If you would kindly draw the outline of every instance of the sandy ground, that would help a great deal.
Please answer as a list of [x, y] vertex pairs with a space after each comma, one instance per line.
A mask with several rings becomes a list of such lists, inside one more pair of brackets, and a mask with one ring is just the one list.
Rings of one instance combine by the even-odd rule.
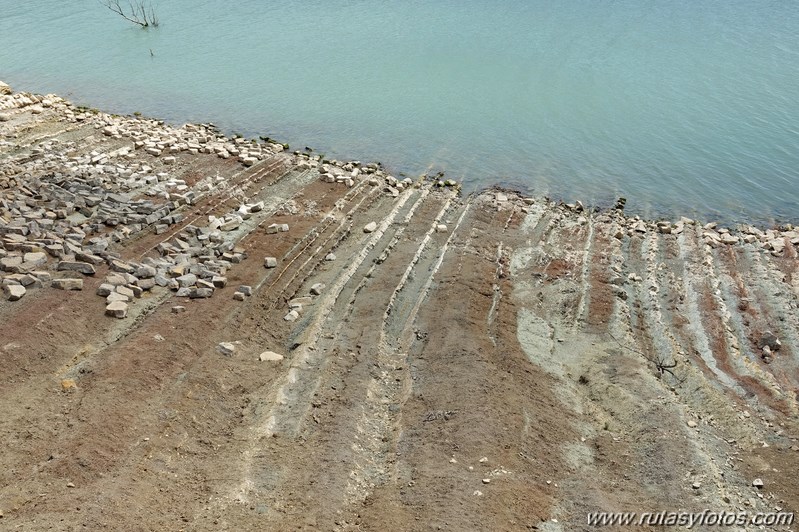
[[[587, 530], [586, 513], [593, 511], [799, 511], [797, 396], [799, 390], [796, 249], [790, 242], [780, 255], [753, 244], [709, 246], [700, 225], [687, 224], [680, 235], [638, 229], [619, 211], [593, 212], [493, 189], [467, 198], [424, 178], [395, 196], [361, 178], [351, 186], [320, 181], [315, 170], [298, 170], [299, 158], [285, 153], [248, 167], [207, 154], [179, 153], [173, 166], [140, 151], [137, 157], [187, 180], [215, 172], [238, 184], [249, 202], [264, 200], [257, 227], [240, 238], [248, 258], [228, 271], [229, 284], [207, 299], [176, 298], [164, 287], [145, 294], [124, 320], [104, 316], [105, 301], [94, 293], [109, 269], [102, 264], [80, 292], [33, 288], [18, 302], [0, 301], [0, 435], [0, 530]], [[17, 170], [48, 139], [87, 139], [76, 150], [106, 150], [133, 142], [98, 136], [95, 123], [65, 122], [57, 111], [33, 112], [30, 106], [9, 110], [0, 126], [0, 171], [24, 184], [31, 176]], [[179, 224], [160, 236], [148, 228], [113, 247], [124, 260], [136, 261], [182, 230]], [[211, 195], [182, 208], [187, 221], [235, 206], [242, 198]], [[304, 306], [297, 322], [284, 321], [290, 299], [305, 296], [317, 282], [326, 286]], [[767, 363], [759, 354], [767, 330], [782, 344]], [[252, 285], [254, 294], [242, 302], [231, 297], [240, 284]], [[281, 362], [261, 362], [258, 355], [268, 349], [286, 356]], [[230, 357], [216, 350], [219, 342], [239, 342]], [[270, 223], [289, 223], [288, 233], [266, 234]], [[265, 256], [277, 257], [278, 268], [264, 269]]]

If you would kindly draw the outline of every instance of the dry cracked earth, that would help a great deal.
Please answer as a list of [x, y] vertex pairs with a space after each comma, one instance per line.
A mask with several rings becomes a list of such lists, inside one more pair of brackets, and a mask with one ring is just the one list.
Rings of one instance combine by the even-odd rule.
[[[43, 530], [587, 530], [587, 511], [799, 510], [797, 396], [799, 381], [797, 238], [791, 227], [765, 232], [752, 228], [725, 230], [687, 220], [659, 224], [626, 217], [620, 209], [596, 211], [493, 189], [465, 197], [434, 179], [395, 180], [379, 166], [319, 161], [313, 153], [290, 154], [274, 143], [225, 139], [209, 126], [175, 128], [137, 117], [117, 117], [76, 107], [56, 97], [16, 94], [0, 98], [0, 257], [13, 259], [1, 273], [4, 286], [26, 286], [24, 298], [0, 301], [0, 435], [0, 530]], [[132, 292], [124, 318], [109, 316], [99, 287], [120, 276]], [[210, 281], [212, 296], [177, 297], [177, 279], [190, 271]], [[59, 278], [81, 278], [83, 290], [59, 290], [50, 285]], [[60, 261], [91, 261], [94, 273], [59, 269]], [[161, 271], [155, 284], [133, 276], [145, 264]], [[265, 350], [284, 356], [278, 360], [260, 360]], [[251, 287], [251, 296], [235, 296], [242, 284]], [[275, 257], [276, 267], [265, 268], [264, 257]], [[26, 258], [45, 251], [46, 262]]]

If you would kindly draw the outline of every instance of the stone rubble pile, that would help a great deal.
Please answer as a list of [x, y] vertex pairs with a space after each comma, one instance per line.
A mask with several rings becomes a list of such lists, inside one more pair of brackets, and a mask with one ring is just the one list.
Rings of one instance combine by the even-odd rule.
[[[614, 236], [619, 239], [636, 234], [645, 234], [651, 232], [678, 235], [684, 232], [688, 227], [700, 231], [705, 244], [713, 248], [726, 245], [738, 245], [751, 244], [774, 256], [781, 256], [788, 245], [799, 247], [799, 229], [790, 224], [775, 228], [763, 230], [750, 225], [742, 224], [732, 228], [720, 227], [715, 221], [703, 225], [699, 222], [683, 216], [677, 222], [665, 221], [645, 221], [638, 216], [632, 217], [626, 217], [618, 208], [605, 213], [596, 219], [597, 222], [613, 222], [617, 224]], [[565, 208], [574, 212], [581, 212], [585, 209], [579, 201], [574, 204], [564, 204]], [[507, 197], [504, 193], [498, 194]]]
[[703, 241], [709, 246], [714, 248], [725, 245], [751, 244], [759, 247], [775, 256], [781, 256], [787, 245], [799, 246], [799, 231], [791, 225], [787, 225], [781, 228], [772, 228], [765, 231], [750, 225], [740, 225], [734, 229], [719, 227], [717, 223], [713, 222], [702, 225], [698, 222], [689, 218], [683, 217], [676, 222], [663, 221], [647, 222], [637, 218], [628, 220], [628, 235], [634, 232], [643, 233], [653, 231], [665, 234], [679, 235], [688, 227], [694, 227], [701, 232]]
[[394, 197], [398, 197], [400, 192], [414, 184], [410, 177], [399, 180], [393, 176], [387, 174], [378, 163], [371, 163], [363, 165], [360, 161], [344, 162], [333, 160], [320, 163], [319, 158], [295, 152], [295, 154], [306, 159], [312, 167], [316, 165], [320, 175], [320, 180], [329, 183], [336, 183], [343, 184], [348, 187], [353, 187], [358, 179], [365, 178], [371, 186], [385, 186], [383, 192]]
[[[111, 250], [115, 245], [147, 229], [159, 234], [184, 220], [179, 208], [192, 204], [205, 195], [229, 186], [222, 176], [202, 178], [193, 186], [165, 171], [158, 172], [138, 155], [141, 149], [155, 148], [166, 154], [186, 152], [216, 154], [222, 157], [239, 156], [244, 166], [283, 150], [283, 145], [247, 143], [243, 138], [228, 139], [211, 131], [210, 126], [190, 124], [177, 129], [153, 120], [120, 117], [82, 110], [56, 96], [40, 96], [24, 93], [7, 94], [1, 84], [0, 109], [12, 112], [3, 114], [3, 122], [9, 121], [17, 110], [32, 105], [56, 109], [62, 122], [91, 122], [105, 137], [133, 140], [133, 145], [117, 147], [106, 152], [98, 148], [89, 152], [79, 141], [45, 140], [27, 149], [11, 141], [1, 141], [0, 150], [10, 145], [13, 151], [0, 160], [0, 281], [5, 299], [20, 300], [29, 288], [51, 283], [56, 289], [82, 290], [82, 276], [93, 276], [101, 265], [108, 265], [111, 273], [97, 292], [107, 299], [109, 316], [125, 317], [128, 303], [156, 285], [171, 288], [180, 296], [207, 297], [226, 284], [225, 270], [247, 257], [225, 234], [235, 230], [254, 213], [263, 210], [263, 202], [246, 204], [222, 217], [209, 217], [208, 227], [186, 226], [179, 235], [157, 247], [160, 257], [127, 263]], [[14, 131], [0, 122], [0, 134], [14, 139]], [[168, 165], [175, 162], [162, 156], [160, 163]]]
[[103, 135], [117, 139], [132, 139], [135, 150], [141, 150], [155, 157], [164, 156], [161, 161], [167, 165], [175, 164], [177, 160], [174, 155], [185, 152], [195, 155], [202, 153], [214, 154], [223, 159], [237, 157], [239, 162], [248, 167], [283, 150], [284, 146], [273, 142], [259, 143], [253, 140], [249, 141], [241, 137], [229, 138], [218, 133], [211, 125], [199, 124], [186, 124], [179, 128], [174, 128], [154, 119], [119, 117], [99, 112], [95, 119]]
[[[220, 220], [211, 216], [213, 222], [204, 228], [189, 224], [178, 234], [157, 246], [158, 257], [145, 257], [141, 262], [128, 262], [113, 260], [110, 265], [111, 272], [96, 293], [106, 298], [108, 304], [119, 302], [127, 304], [157, 286], [173, 291], [177, 297], [185, 297], [193, 299], [211, 298], [216, 290], [226, 287], [228, 280], [225, 274], [231, 267], [247, 258], [246, 252], [235, 245], [234, 239], [226, 237], [214, 221]], [[111, 314], [117, 317], [125, 317], [123, 312]]]

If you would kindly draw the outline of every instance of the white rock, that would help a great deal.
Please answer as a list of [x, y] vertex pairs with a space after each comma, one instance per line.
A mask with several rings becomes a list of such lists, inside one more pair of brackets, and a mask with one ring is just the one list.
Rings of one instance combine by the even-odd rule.
[[371, 222], [364, 226], [363, 231], [366, 233], [371, 233], [375, 231], [377, 227], [377, 223], [375, 222]]
[[322, 291], [325, 287], [325, 284], [321, 283], [317, 283], [313, 285], [312, 285], [310, 289], [310, 293], [314, 295], [320, 295]]
[[233, 343], [229, 342], [223, 342], [217, 345], [217, 351], [226, 356], [232, 355], [236, 351], [236, 347]]
[[283, 355], [270, 351], [265, 351], [259, 355], [259, 360], [263, 362], [267, 361], [270, 362], [278, 362], [284, 359]]
[[752, 485], [757, 488], [759, 489], [763, 487], [764, 485], [763, 479], [757, 478], [752, 481]]
[[295, 310], [291, 310], [288, 314], [284, 316], [284, 320], [290, 322], [296, 321], [299, 317], [299, 313]]
[[26, 291], [25, 287], [21, 285], [8, 285], [4, 287], [4, 293], [6, 297], [10, 301], [17, 301], [21, 299], [25, 295]]
[[121, 319], [126, 317], [127, 314], [128, 304], [122, 301], [113, 301], [106, 306], [106, 315]]
[[274, 257], [266, 257], [264, 260], [264, 267], [269, 269], [274, 268], [277, 266], [277, 259]]
[[108, 305], [115, 302], [128, 302], [131, 298], [127, 296], [117, 292], [113, 292], [106, 296], [106, 301]]

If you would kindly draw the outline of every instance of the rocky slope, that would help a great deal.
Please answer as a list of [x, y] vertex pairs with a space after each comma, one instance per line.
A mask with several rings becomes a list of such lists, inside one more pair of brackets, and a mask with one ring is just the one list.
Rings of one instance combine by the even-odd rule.
[[595, 211], [494, 189], [463, 198], [454, 183], [425, 178], [396, 179], [375, 163], [322, 161], [312, 153], [290, 153], [275, 142], [224, 138], [210, 124], [172, 127], [150, 119], [113, 116], [75, 106], [55, 96], [0, 94], [0, 366], [2, 377], [0, 528], [12, 530], [584, 530], [588, 511], [794, 510], [799, 507], [797, 406], [799, 330], [797, 256], [798, 234], [792, 227], [724, 229], [690, 220], [655, 222], [626, 217], [621, 210]]

